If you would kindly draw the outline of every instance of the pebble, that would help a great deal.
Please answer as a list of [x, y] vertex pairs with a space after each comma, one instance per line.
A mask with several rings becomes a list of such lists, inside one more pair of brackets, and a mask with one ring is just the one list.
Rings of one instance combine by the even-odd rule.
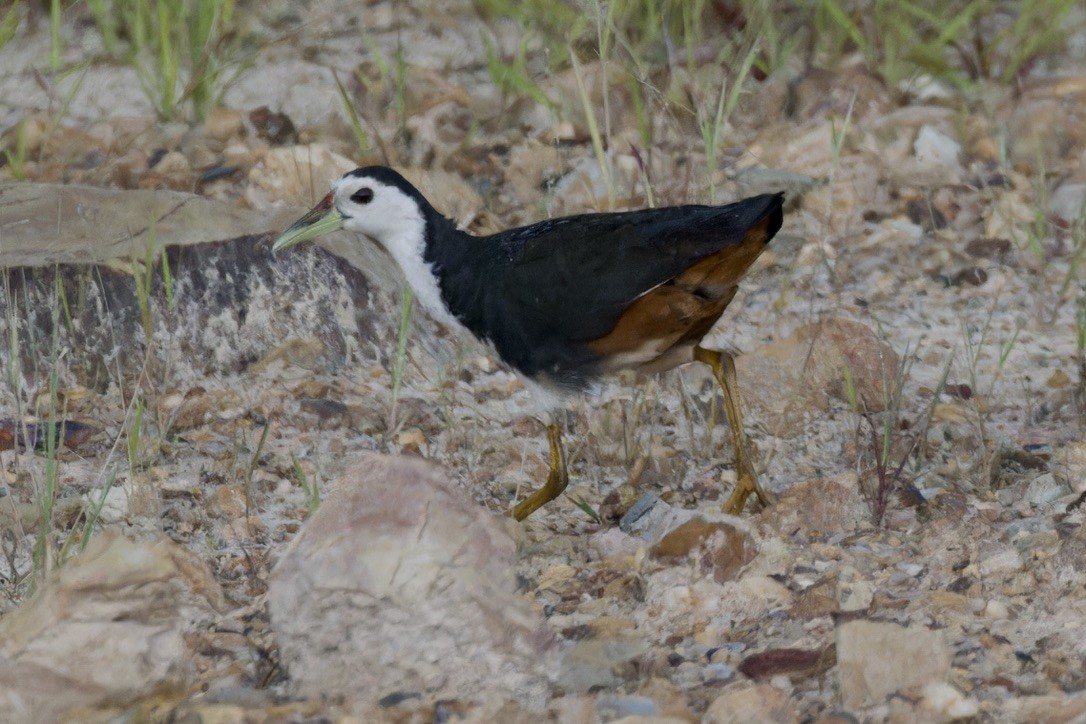
[[735, 670], [730, 666], [724, 663], [716, 662], [708, 665], [704, 667], [703, 678], [706, 683], [712, 682], [725, 681], [732, 678], [735, 674]]
[[999, 600], [993, 599], [988, 601], [985, 607], [984, 612], [986, 616], [991, 619], [1000, 620], [1006, 619], [1010, 617], [1010, 612], [1007, 604]]
[[960, 159], [961, 145], [930, 125], [925, 125], [920, 130], [914, 145], [914, 152], [918, 163], [924, 166], [937, 166], [952, 170], [961, 171]]
[[1025, 496], [1026, 500], [1031, 504], [1039, 507], [1056, 500], [1068, 494], [1070, 490], [1067, 485], [1056, 477], [1053, 473], [1049, 472], [1038, 476], [1030, 483]]
[[654, 700], [646, 696], [626, 695], [612, 695], [601, 697], [597, 703], [597, 708], [601, 713], [606, 712], [611, 714], [615, 717], [636, 716], [655, 716], [659, 714], [659, 708]]

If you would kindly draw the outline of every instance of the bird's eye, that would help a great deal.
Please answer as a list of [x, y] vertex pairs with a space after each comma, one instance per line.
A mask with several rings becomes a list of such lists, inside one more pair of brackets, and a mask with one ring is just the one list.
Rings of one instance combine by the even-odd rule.
[[360, 204], [368, 204], [374, 197], [374, 193], [372, 189], [367, 187], [363, 187], [357, 191], [350, 197], [353, 202]]

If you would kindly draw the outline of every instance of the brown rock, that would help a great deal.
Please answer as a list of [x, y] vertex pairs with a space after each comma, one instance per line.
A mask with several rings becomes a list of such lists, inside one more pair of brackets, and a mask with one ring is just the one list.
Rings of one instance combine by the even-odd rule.
[[860, 494], [856, 474], [849, 471], [835, 478], [817, 479], [798, 482], [782, 494], [775, 505], [764, 514], [763, 522], [771, 530], [788, 530], [801, 540], [824, 540], [843, 532], [854, 530], [858, 525], [867, 523], [870, 514]]
[[748, 656], [739, 665], [739, 672], [752, 679], [767, 679], [782, 674], [788, 675], [794, 682], [813, 676], [821, 676], [836, 663], [836, 652], [832, 645], [820, 650], [809, 650], [792, 648], [772, 649]]
[[108, 531], [93, 538], [87, 550], [50, 576], [31, 600], [0, 618], [0, 710], [13, 721], [47, 721], [59, 719], [72, 710], [106, 705], [125, 706], [160, 692], [181, 690], [193, 681], [192, 656], [185, 639], [194, 631], [204, 629], [228, 606], [213, 576], [202, 561], [165, 538], [153, 544], [134, 542]]
[[224, 142], [234, 137], [241, 137], [244, 132], [244, 121], [241, 111], [221, 106], [214, 106], [209, 111], [204, 125], [206, 134], [213, 139]]
[[840, 687], [843, 703], [848, 707], [855, 709], [881, 703], [896, 692], [910, 692], [916, 695], [928, 683], [945, 681], [950, 665], [950, 654], [941, 632], [918, 626], [904, 627], [893, 623], [864, 620], [856, 620], [840, 624], [837, 629], [837, 655]]
[[513, 566], [515, 547], [501, 520], [474, 504], [434, 466], [419, 460], [376, 455], [364, 457], [330, 487], [321, 506], [292, 543], [273, 572], [268, 593], [269, 610], [283, 658], [296, 690], [304, 695], [339, 696], [365, 704], [397, 691], [458, 698], [517, 699], [536, 710], [542, 707], [548, 689], [543, 674], [547, 638], [527, 603], [515, 595]]
[[788, 724], [799, 720], [797, 709], [783, 692], [776, 688], [767, 684], [753, 684], [749, 682], [736, 682], [726, 687], [723, 693], [710, 704], [702, 720], [702, 724], [745, 724], [749, 722], [763, 722], [777, 724]]
[[757, 409], [773, 435], [789, 438], [799, 433], [805, 424], [803, 413], [826, 410], [832, 397], [849, 402], [848, 383], [849, 377], [860, 409], [874, 412], [883, 410], [891, 396], [899, 371], [898, 357], [894, 351], [865, 325], [845, 319], [832, 318], [798, 328], [789, 337], [770, 343], [736, 359], [737, 373], [741, 389], [745, 391], [744, 402]]
[[711, 520], [695, 516], [678, 525], [662, 536], [650, 549], [650, 555], [658, 561], [669, 564], [682, 563], [694, 554], [704, 572], [711, 572], [716, 581], [721, 583], [734, 579], [742, 568], [753, 560], [757, 553], [756, 546], [748, 534], [727, 521]]

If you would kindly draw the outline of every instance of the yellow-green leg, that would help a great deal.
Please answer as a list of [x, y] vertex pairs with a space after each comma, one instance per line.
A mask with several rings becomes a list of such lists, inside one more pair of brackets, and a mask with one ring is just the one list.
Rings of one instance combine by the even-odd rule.
[[547, 432], [550, 449], [550, 469], [546, 483], [511, 510], [512, 516], [518, 521], [522, 521], [543, 505], [557, 498], [566, 488], [568, 484], [568, 476], [564, 451], [561, 439], [561, 429], [557, 422], [552, 421], [547, 427]]
[[744, 430], [734, 360], [730, 354], [697, 346], [694, 350], [694, 359], [709, 365], [715, 378], [722, 388], [726, 412], [733, 436], [733, 445], [735, 452], [736, 469], [738, 480], [735, 488], [723, 506], [723, 511], [730, 514], [737, 515], [741, 513], [749, 496], [754, 493], [763, 506], [771, 505], [773, 501], [760, 485], [749, 456], [747, 439]]

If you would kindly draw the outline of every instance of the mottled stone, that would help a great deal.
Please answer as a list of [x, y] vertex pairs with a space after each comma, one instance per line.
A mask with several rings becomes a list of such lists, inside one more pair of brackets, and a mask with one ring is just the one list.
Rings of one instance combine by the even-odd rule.
[[422, 692], [426, 695], [517, 699], [534, 709], [542, 709], [548, 689], [545, 676], [547, 638], [530, 607], [514, 593], [514, 544], [502, 521], [463, 495], [440, 470], [418, 459], [367, 455], [331, 485], [318, 511], [311, 517], [273, 571], [268, 596], [271, 620], [296, 692], [314, 695], [336, 695], [366, 704], [394, 692]]

